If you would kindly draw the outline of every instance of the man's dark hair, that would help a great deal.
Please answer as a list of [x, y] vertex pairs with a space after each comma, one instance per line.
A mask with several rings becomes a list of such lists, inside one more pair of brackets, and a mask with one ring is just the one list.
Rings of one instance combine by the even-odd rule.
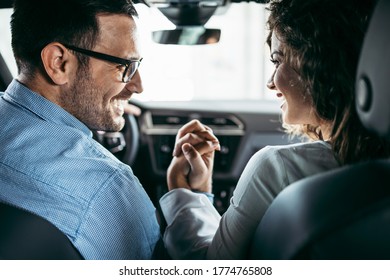
[[[97, 18], [97, 14], [123, 14], [131, 16], [138, 16], [135, 8], [130, 0], [14, 0], [14, 12], [11, 19], [12, 42], [12, 46], [19, 72], [22, 71], [31, 76], [35, 70], [42, 66], [40, 54], [42, 49], [48, 44], [52, 42], [59, 42], [88, 49], [92, 49], [95, 45], [99, 35], [99, 28]], [[78, 56], [80, 62], [84, 64], [89, 58]]]

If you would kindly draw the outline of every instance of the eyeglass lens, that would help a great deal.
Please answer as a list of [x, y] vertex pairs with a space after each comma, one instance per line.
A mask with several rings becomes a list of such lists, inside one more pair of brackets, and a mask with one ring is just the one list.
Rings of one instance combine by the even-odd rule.
[[123, 78], [123, 82], [128, 83], [135, 74], [140, 64], [140, 61], [132, 61], [125, 71]]

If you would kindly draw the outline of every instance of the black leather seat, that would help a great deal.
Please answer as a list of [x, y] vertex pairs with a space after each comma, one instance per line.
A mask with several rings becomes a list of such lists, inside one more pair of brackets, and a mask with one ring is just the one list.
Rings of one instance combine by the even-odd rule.
[[57, 228], [52, 224], [44, 219], [36, 215], [21, 209], [0, 202], [0, 259], [7, 260], [53, 260], [76, 259], [82, 259], [80, 253], [73, 246], [69, 239]]
[[387, 160], [357, 165], [353, 168], [348, 167], [314, 176], [292, 184], [281, 193], [271, 205], [258, 228], [254, 242], [252, 258], [259, 259], [390, 259], [390, 164]]
[[[390, 159], [386, 159], [348, 166], [304, 179], [292, 184], [278, 195], [267, 211], [260, 224], [254, 237], [251, 255], [252, 259], [390, 259]], [[386, 27], [390, 26], [390, 0], [380, 0], [374, 12], [364, 43], [360, 59], [357, 76], [357, 110], [362, 121], [365, 126], [390, 141], [390, 69], [390, 37]]]
[[0, 91], [4, 91], [11, 82], [13, 78], [11, 73], [6, 64], [0, 52]]

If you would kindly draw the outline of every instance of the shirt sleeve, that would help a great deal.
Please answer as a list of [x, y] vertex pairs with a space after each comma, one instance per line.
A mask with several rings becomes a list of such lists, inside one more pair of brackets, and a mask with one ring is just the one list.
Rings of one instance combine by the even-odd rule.
[[220, 216], [206, 195], [198, 193], [194, 193], [186, 189], [174, 189], [163, 196], [160, 200], [161, 208], [167, 223], [164, 235], [164, 242], [170, 256], [174, 259], [204, 259], [206, 255], [208, 247], [211, 242], [219, 224]]
[[254, 155], [250, 160], [244, 170], [239, 180], [235, 190], [229, 207], [222, 217], [219, 227], [208, 249], [207, 254], [207, 259], [243, 259], [247, 258], [251, 240], [258, 225], [269, 206], [280, 191], [289, 184], [283, 160], [276, 149], [265, 147]]
[[265, 148], [254, 155], [248, 163], [239, 181], [227, 212], [221, 217], [205, 196], [193, 193], [185, 189], [176, 189], [169, 192], [159, 201], [168, 225], [164, 237], [164, 241], [173, 259], [198, 259], [202, 258], [217, 259], [241, 259], [246, 257], [249, 243], [258, 224], [271, 202], [286, 184], [286, 177], [283, 162], [275, 151]]
[[157, 243], [161, 236], [159, 227], [156, 216], [156, 211], [152, 203], [138, 180], [131, 171], [122, 171], [117, 172], [110, 177], [91, 202], [86, 212], [86, 216], [83, 223], [80, 227], [75, 241], [75, 245], [86, 259], [150, 259]]

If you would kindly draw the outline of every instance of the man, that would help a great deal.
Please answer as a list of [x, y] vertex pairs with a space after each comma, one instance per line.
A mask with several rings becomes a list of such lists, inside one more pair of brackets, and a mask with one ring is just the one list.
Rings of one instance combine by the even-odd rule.
[[137, 70], [142, 58], [137, 47], [135, 18], [137, 14], [132, 4], [127, 0], [16, 0], [11, 24], [12, 30], [12, 46], [20, 74], [10, 85], [0, 99], [0, 112], [2, 121], [0, 125], [0, 200], [31, 211], [47, 219], [65, 233], [85, 259], [150, 259], [161, 235], [153, 205], [129, 166], [120, 162], [92, 138], [91, 130], [119, 131], [124, 125], [124, 105], [133, 94], [142, 92], [142, 80]]

